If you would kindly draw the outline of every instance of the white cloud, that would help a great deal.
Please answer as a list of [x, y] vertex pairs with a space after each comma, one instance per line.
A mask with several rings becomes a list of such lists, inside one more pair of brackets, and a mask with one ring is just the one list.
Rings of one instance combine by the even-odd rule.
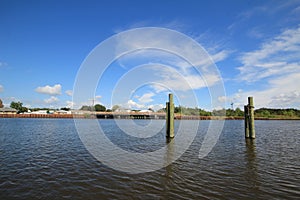
[[73, 95], [73, 91], [71, 90], [66, 90], [65, 92], [68, 96], [72, 96]]
[[151, 93], [146, 93], [142, 95], [142, 96], [138, 98], [139, 102], [144, 103], [148, 103], [153, 101], [152, 97], [155, 95], [154, 93], [150, 92]]
[[130, 101], [129, 99], [125, 106], [126, 108], [133, 109], [137, 109], [135, 108], [139, 109], [142, 109], [146, 107], [144, 104], [140, 104], [130, 99]]
[[253, 96], [256, 102], [256, 107], [278, 107], [276, 108], [291, 107], [300, 108], [300, 100], [299, 96], [300, 90], [298, 83], [300, 79], [300, 33], [300, 27], [286, 30], [279, 35], [263, 43], [260, 48], [251, 52], [244, 53], [240, 58], [243, 65], [239, 67], [240, 73], [237, 78], [237, 80], [255, 83], [257, 84], [255, 90], [247, 91], [241, 91], [235, 94], [235, 97], [239, 96], [241, 98], [236, 98], [236, 103], [241, 106], [247, 102], [247, 96]]
[[300, 101], [298, 100], [300, 96], [300, 92], [298, 91], [291, 91], [293, 92], [286, 93], [282, 93], [276, 96], [274, 96], [270, 99], [272, 99], [271, 104], [271, 105], [275, 104], [276, 105], [280, 105], [285, 106], [283, 107], [289, 106], [293, 103], [299, 103]]
[[0, 92], [3, 92], [4, 90], [4, 88], [1, 84], [0, 86]]
[[99, 99], [103, 97], [99, 95], [98, 95], [94, 97], [96, 98], [94, 99]]
[[161, 104], [157, 104], [153, 105], [149, 105], [148, 108], [150, 108], [154, 110], [155, 111], [157, 111], [165, 107], [165, 105]]
[[43, 87], [37, 87], [35, 90], [36, 92], [44, 94], [53, 95], [59, 95], [61, 94], [61, 90], [62, 88], [60, 84], [55, 84], [57, 85], [51, 86], [47, 85]]
[[220, 96], [219, 98], [218, 96], [218, 101], [221, 102], [222, 102], [222, 103], [227, 101], [227, 97], [225, 96]]
[[255, 103], [255, 107], [259, 108], [263, 107], [284, 108], [289, 108], [291, 107], [300, 109], [300, 89], [297, 83], [300, 79], [300, 73], [296, 73], [294, 74], [290, 74], [286, 76], [282, 76], [275, 79], [270, 80], [267, 85], [270, 86], [265, 89], [246, 91], [240, 91], [232, 96], [227, 98], [233, 98], [235, 105], [241, 108], [243, 105], [247, 104], [247, 96], [253, 96]]
[[216, 62], [216, 63], [226, 59], [230, 54], [232, 52], [228, 50], [222, 50], [213, 54], [211, 54], [211, 56], [214, 62]]
[[52, 96], [49, 98], [44, 100], [44, 102], [48, 104], [56, 103], [60, 100], [57, 98], [58, 97]]
[[164, 67], [166, 68], [152, 66], [154, 67], [151, 68], [156, 72], [155, 74], [158, 78], [157, 83], [160, 83], [153, 86], [155, 87], [157, 93], [158, 92], [166, 90], [166, 88], [173, 88], [174, 90], [181, 91], [195, 90], [215, 85], [216, 84], [220, 81], [220, 77], [216, 74], [209, 74], [211, 73], [201, 75], [197, 73], [189, 71], [185, 72], [179, 69], [176, 70], [170, 67]]
[[73, 101], [66, 101], [66, 107], [70, 108], [74, 108], [75, 104]]
[[136, 109], [143, 110], [143, 109], [145, 110], [150, 108], [156, 111], [166, 106], [162, 104], [151, 104], [147, 105], [149, 104], [139, 103], [134, 101], [130, 99], [126, 104], [122, 106], [122, 107], [130, 109]]
[[251, 52], [244, 53], [240, 58], [243, 65], [239, 67], [240, 73], [238, 79], [251, 82], [257, 81], [264, 78], [268, 78], [272, 76], [280, 76], [292, 73], [299, 73], [300, 65], [299, 59], [300, 55], [300, 27], [293, 29], [289, 29], [283, 32], [278, 36], [267, 42], [263, 43], [259, 49]]
[[[171, 31], [167, 31], [162, 34], [161, 29], [141, 29], [129, 35], [123, 36], [119, 36], [118, 46], [116, 49], [116, 55], [130, 49], [142, 49], [125, 57], [128, 58], [137, 57], [140, 59], [142, 56], [149, 57], [149, 48], [158, 50], [154, 51], [150, 51], [150, 56], [156, 59], [157, 63], [173, 66], [181, 76], [191, 85], [184, 84], [184, 88], [178, 79], [182, 80], [179, 75], [174, 75], [175, 72], [171, 75], [164, 76], [165, 80], [160, 81], [164, 86], [164, 83], [174, 86], [173, 88], [185, 90], [195, 89], [199, 89], [203, 87], [211, 86], [220, 83], [221, 79], [220, 74], [212, 60], [219, 61], [223, 60], [229, 55], [230, 51], [219, 51], [210, 56], [200, 45], [193, 40], [183, 35], [179, 36]], [[194, 74], [198, 72], [203, 77]], [[161, 67], [156, 69], [160, 71]], [[202, 78], [207, 81], [205, 83]]]

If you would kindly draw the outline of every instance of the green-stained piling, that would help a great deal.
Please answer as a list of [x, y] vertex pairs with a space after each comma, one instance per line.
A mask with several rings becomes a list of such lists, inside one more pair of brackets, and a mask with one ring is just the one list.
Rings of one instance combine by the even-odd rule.
[[249, 112], [248, 107], [246, 104], [244, 107], [244, 115], [245, 129], [245, 137], [248, 138], [250, 137], [249, 132]]
[[253, 97], [248, 97], [249, 114], [249, 128], [250, 138], [254, 139], [255, 137], [255, 132], [254, 117], [254, 108]]
[[248, 97], [248, 105], [245, 105], [244, 107], [245, 125], [245, 137], [248, 138], [255, 139], [255, 133], [254, 116], [254, 108], [253, 97]]
[[175, 137], [174, 136], [174, 107], [173, 94], [169, 94], [169, 102], [166, 103], [166, 137], [171, 138]]
[[169, 137], [170, 128], [169, 117], [169, 102], [166, 102], [166, 137]]

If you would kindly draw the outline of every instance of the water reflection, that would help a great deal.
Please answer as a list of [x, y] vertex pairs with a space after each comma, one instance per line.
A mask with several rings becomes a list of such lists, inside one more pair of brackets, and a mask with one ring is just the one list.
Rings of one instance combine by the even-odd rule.
[[[165, 162], [167, 166], [165, 168], [165, 172], [162, 177], [162, 185], [164, 186], [163, 189], [163, 194], [166, 195], [167, 195], [173, 184], [174, 179], [173, 178], [173, 173], [175, 169], [172, 169], [175, 167], [169, 162], [172, 162], [174, 156], [175, 140], [170, 138], [166, 138], [166, 146], [167, 146], [165, 154]], [[167, 199], [168, 196], [165, 196], [163, 197]]]
[[246, 147], [246, 155], [245, 153], [246, 161], [246, 172], [245, 170], [247, 180], [249, 181], [249, 189], [254, 190], [258, 189], [259, 185], [258, 166], [256, 154], [256, 145], [255, 140], [248, 138], [245, 139]]
[[170, 138], [166, 138], [166, 143], [167, 147], [165, 156], [166, 156], [165, 160], [166, 164], [170, 164], [166, 168], [166, 177], [171, 177], [172, 175], [172, 165], [169, 163], [171, 163], [174, 158], [174, 150], [175, 140]]

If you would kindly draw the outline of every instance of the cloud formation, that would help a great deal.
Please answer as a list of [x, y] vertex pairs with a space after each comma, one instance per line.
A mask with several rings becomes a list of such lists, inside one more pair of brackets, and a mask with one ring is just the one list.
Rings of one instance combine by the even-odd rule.
[[152, 97], [155, 95], [154, 93], [150, 92], [148, 93], [146, 93], [142, 95], [142, 96], [138, 98], [139, 102], [144, 103], [148, 103], [153, 101]]
[[[197, 89], [214, 85], [220, 84], [221, 80], [220, 74], [214, 64], [214, 61], [221, 61], [227, 58], [230, 52], [225, 50], [217, 52], [210, 56], [200, 45], [190, 38], [181, 34], [176, 34], [171, 31], [169, 32], [165, 31], [166, 35], [162, 35], [160, 29], [147, 29], [147, 31], [141, 30], [132, 33], [132, 34], [120, 37], [118, 45], [116, 49], [116, 55], [128, 49], [138, 49], [140, 50], [125, 56], [128, 59], [137, 58], [149, 58], [149, 55], [155, 61], [160, 64], [174, 67], [175, 71], [170, 75], [163, 77], [166, 79], [159, 82], [166, 82], [166, 85], [171, 82], [171, 86], [174, 86], [173, 83], [178, 83], [178, 78], [182, 79], [183, 77], [192, 87], [172, 87], [173, 88], [186, 90]], [[195, 75], [195, 71], [202, 75], [202, 77]], [[161, 67], [157, 69], [160, 74]], [[149, 49], [156, 49], [153, 51], [149, 51]], [[180, 76], [173, 73], [180, 73]], [[203, 83], [203, 78], [207, 82]], [[193, 81], [187, 81], [191, 79]]]
[[73, 95], [73, 91], [71, 90], [66, 90], [65, 92], [68, 96], [72, 96]]
[[71, 108], [73, 108], [75, 105], [76, 104], [72, 101], [66, 101], [66, 107]]
[[4, 88], [1, 84], [0, 86], [0, 92], [3, 92], [4, 90]]
[[53, 95], [61, 95], [61, 91], [62, 87], [60, 84], [55, 84], [57, 85], [51, 86], [47, 85], [43, 87], [37, 87], [35, 90], [36, 92], [44, 94]]
[[299, 73], [300, 64], [298, 60], [300, 56], [300, 26], [294, 29], [290, 29], [286, 30], [279, 35], [268, 41], [262, 44], [260, 48], [256, 50], [242, 54], [240, 60], [243, 65], [237, 68], [240, 72], [238, 79], [250, 82], [258, 81], [265, 78], [269, 78], [274, 76], [278, 76], [287, 75], [293, 73]]
[[57, 98], [58, 97], [52, 96], [49, 98], [44, 100], [44, 102], [48, 104], [56, 103], [60, 100]]
[[242, 81], [254, 86], [256, 88], [246, 91], [239, 91], [225, 99], [224, 98], [218, 99], [222, 101], [226, 100], [227, 103], [234, 102], [234, 105], [241, 108], [246, 102], [248, 96], [253, 96], [257, 108], [263, 107], [284, 108], [288, 108], [292, 107], [296, 108], [300, 108], [300, 89], [297, 83], [300, 79], [300, 65], [299, 61], [300, 53], [300, 26], [292, 29], [287, 29], [280, 34], [263, 42], [258, 49], [244, 53], [239, 58], [242, 64], [243, 65], [237, 68], [240, 72], [236, 79], [238, 82]]

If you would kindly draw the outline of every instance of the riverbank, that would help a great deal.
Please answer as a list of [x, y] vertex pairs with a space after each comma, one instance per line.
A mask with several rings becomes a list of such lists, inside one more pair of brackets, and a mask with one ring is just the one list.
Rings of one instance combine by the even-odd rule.
[[[165, 119], [165, 113], [122, 113], [102, 112], [97, 112], [93, 113], [88, 113], [80, 114], [82, 113], [76, 114], [21, 114], [0, 114], [0, 118], [79, 118], [94, 119], [98, 118], [99, 119]], [[233, 116], [206, 116], [188, 115], [174, 114], [176, 115], [174, 116], [176, 120], [241, 120], [245, 119], [243, 117]], [[269, 118], [263, 117], [255, 117], [255, 120], [300, 120], [300, 118], [298, 117], [280, 116], [273, 116]]]

